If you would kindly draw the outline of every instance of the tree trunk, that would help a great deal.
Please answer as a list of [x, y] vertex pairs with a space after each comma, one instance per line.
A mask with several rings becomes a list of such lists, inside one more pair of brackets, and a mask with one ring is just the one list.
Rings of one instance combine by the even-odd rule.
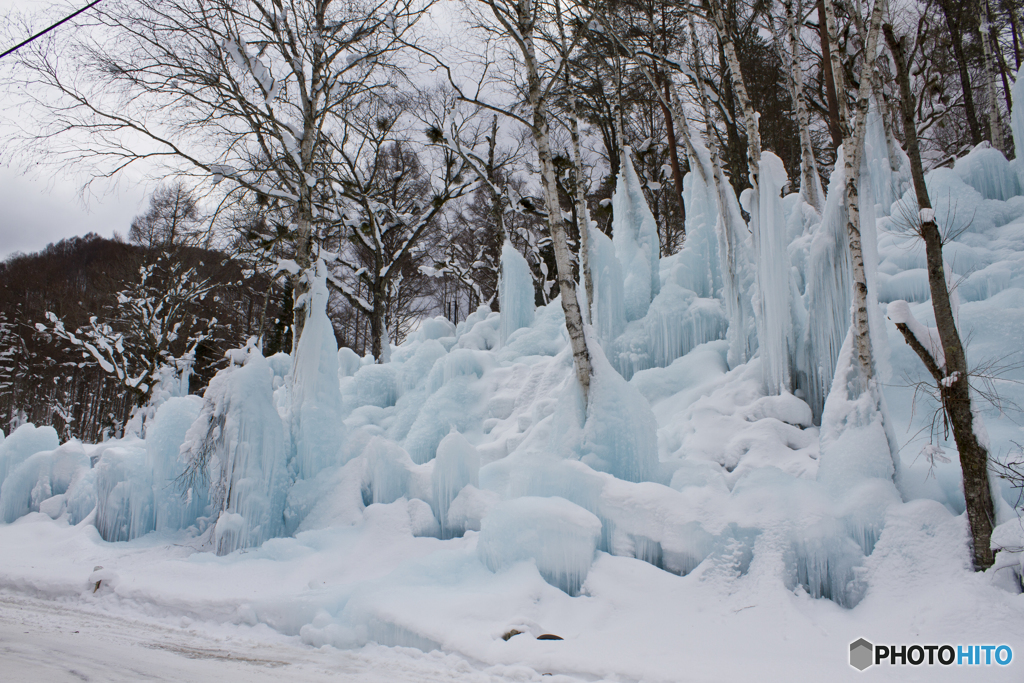
[[860, 86], [852, 117], [846, 104], [842, 66], [836, 43], [836, 20], [831, 0], [823, 0], [832, 60], [832, 71], [836, 79], [836, 91], [844, 94], [839, 103], [840, 120], [843, 131], [844, 166], [845, 181], [844, 185], [847, 214], [847, 231], [850, 250], [853, 280], [853, 304], [852, 321], [858, 363], [866, 390], [873, 375], [873, 364], [869, 329], [868, 306], [868, 291], [862, 246], [859, 211], [859, 183], [864, 134], [872, 86], [870, 74], [873, 65], [884, 4], [884, 0], [876, 0], [872, 12], [861, 69]]
[[731, 76], [730, 81], [743, 119], [747, 142], [746, 149], [749, 180], [754, 191], [758, 192], [758, 178], [761, 149], [758, 122], [758, 115], [754, 110], [746, 89], [737, 53], [730, 28], [727, 24], [722, 8], [713, 0], [710, 4], [712, 10], [711, 15], [722, 46], [722, 50]]
[[1014, 4], [1014, 0], [1004, 0], [1004, 7], [1007, 13], [1011, 29], [1012, 41], [1015, 60], [1015, 68], [1019, 70], [1021, 66], [1021, 53], [1018, 27], [1018, 23], [1016, 15], [1016, 9]]
[[524, 60], [527, 71], [528, 101], [533, 114], [531, 132], [537, 148], [549, 230], [552, 242], [556, 265], [556, 276], [568, 333], [573, 353], [575, 368], [585, 407], [589, 399], [591, 364], [584, 332], [583, 321], [573, 278], [572, 256], [568, 246], [559, 198], [555, 170], [551, 150], [544, 85], [540, 75], [533, 36], [533, 20], [530, 0], [520, 0], [516, 7]]
[[838, 98], [836, 92], [836, 81], [833, 72], [833, 65], [831, 45], [827, 27], [826, 14], [824, 6], [824, 0], [818, 0], [818, 28], [822, 54], [822, 70], [829, 115], [828, 128], [835, 148], [842, 144], [843, 136], [840, 121]]
[[985, 75], [989, 114], [989, 138], [991, 143], [996, 149], [1005, 152], [998, 106], [995, 62], [992, 53], [993, 45], [989, 43], [992, 33], [992, 29], [989, 23], [990, 19], [988, 0], [983, 0], [982, 6], [983, 16], [979, 37], [983, 47]]
[[580, 268], [583, 278], [589, 311], [585, 319], [586, 323], [591, 323], [593, 319], [593, 279], [590, 264], [589, 242], [590, 218], [586, 197], [586, 181], [582, 159], [577, 100], [574, 96], [570, 96], [570, 132], [576, 180], [576, 210], [580, 239]]
[[963, 96], [966, 116], [973, 145], [981, 144], [983, 138], [975, 107], [968, 66], [963, 48], [963, 34], [960, 14], [965, 11], [963, 5], [957, 0], [942, 0], [940, 3], [957, 64]]
[[797, 116], [797, 122], [800, 135], [801, 157], [801, 192], [805, 201], [813, 207], [819, 214], [823, 211], [824, 199], [810, 135], [810, 116], [803, 88], [803, 78], [800, 60], [800, 43], [797, 26], [797, 20], [802, 11], [798, 3], [794, 12], [793, 0], [784, 0], [789, 44], [789, 66], [788, 81]]
[[662, 74], [661, 78], [664, 82], [664, 100], [659, 99], [665, 123], [670, 162], [676, 198], [678, 205], [684, 240], [685, 240], [685, 219], [686, 213], [684, 201], [684, 193], [683, 178], [678, 153], [676, 136], [672, 113], [667, 103], [671, 101], [671, 94], [668, 82]]
[[[950, 422], [961, 463], [966, 506], [972, 537], [972, 552], [975, 569], [982, 572], [995, 562], [990, 542], [995, 518], [992, 494], [988, 477], [988, 452], [974, 430], [974, 420], [965, 354], [954, 316], [947, 287], [942, 250], [942, 238], [932, 212], [921, 211], [920, 235], [925, 241], [927, 270], [933, 310], [944, 355], [944, 362], [941, 366], [903, 323], [897, 326], [928, 368], [937, 383], [944, 411]], [[923, 210], [932, 209], [926, 186], [914, 118], [915, 103], [910, 84], [903, 45], [896, 38], [890, 25], [885, 26], [885, 37], [896, 64], [907, 149], [918, 206]]]

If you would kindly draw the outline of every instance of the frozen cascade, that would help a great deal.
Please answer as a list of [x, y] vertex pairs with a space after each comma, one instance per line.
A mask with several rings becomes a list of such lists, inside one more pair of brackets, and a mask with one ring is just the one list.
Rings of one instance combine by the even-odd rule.
[[832, 389], [829, 393], [823, 412], [820, 436], [820, 455], [817, 480], [840, 501], [847, 510], [846, 521], [851, 537], [861, 545], [865, 554], [870, 554], [883, 525], [885, 509], [889, 504], [901, 501], [894, 480], [899, 464], [892, 452], [892, 437], [886, 425], [884, 402], [879, 400], [877, 381], [866, 391], [858, 391], [860, 372], [856, 362], [851, 331], [844, 342], [837, 364]]
[[465, 532], [465, 528], [451, 522], [449, 518], [449, 511], [453, 502], [462, 490], [468, 486], [479, 487], [480, 456], [475, 447], [467, 441], [465, 437], [456, 431], [452, 431], [439, 443], [433, 467], [432, 482], [435, 515], [440, 523], [441, 535], [442, 540], [460, 536]]
[[635, 482], [653, 480], [658, 464], [657, 421], [646, 399], [614, 370], [601, 351], [598, 343], [588, 344], [593, 351], [591, 359], [593, 371], [582, 444], [583, 462], [598, 470], [607, 472], [620, 479]]
[[[715, 228], [718, 244], [718, 259], [722, 282], [722, 295], [729, 324], [727, 335], [729, 342], [728, 362], [732, 368], [751, 359], [759, 346], [751, 296], [754, 278], [749, 231], [743, 218], [735, 192], [728, 180], [723, 175], [722, 182], [708, 188], [709, 192], [717, 192], [718, 196], [714, 202], [717, 218]], [[705, 178], [714, 179], [714, 172], [709, 152], [701, 141], [701, 135], [691, 131], [691, 139]], [[691, 210], [687, 207], [688, 216]]]
[[500, 330], [500, 342], [503, 346], [515, 330], [528, 326], [533, 322], [535, 302], [533, 275], [525, 258], [506, 240], [502, 246], [501, 257], [501, 276], [499, 282], [499, 298], [501, 315]]
[[786, 223], [780, 193], [788, 179], [782, 161], [771, 152], [763, 152], [759, 167], [758, 220], [752, 222], [755, 252], [757, 259], [755, 308], [763, 378], [770, 394], [777, 395], [793, 390], [792, 366], [796, 349], [793, 333], [791, 301], [792, 292]]
[[[0, 487], [0, 517], [8, 524], [30, 512], [44, 511], [52, 517], [56, 517], [63, 513], [65, 506], [65, 495], [77, 475], [90, 467], [90, 462], [80, 441], [74, 440], [66, 443], [54, 450], [35, 453], [25, 460], [11, 472]], [[46, 501], [51, 501], [48, 510]]]
[[816, 422], [820, 421], [827, 394], [832, 384], [836, 361], [849, 327], [852, 285], [852, 275], [846, 226], [847, 214], [843, 200], [845, 175], [843, 151], [840, 146], [830, 181], [821, 223], [811, 241], [806, 293], [806, 309], [817, 313], [808, 318], [806, 337], [803, 341], [807, 351], [798, 356], [804, 363], [797, 370], [796, 385], [805, 395]]
[[[893, 203], [902, 195], [906, 180], [893, 172], [887, 144], [884, 123], [877, 104], [872, 97], [869, 107], [864, 136], [863, 164], [862, 177], [869, 178], [873, 200], [870, 205], [880, 207], [882, 215], [889, 215]], [[909, 167], [909, 162], [901, 152], [901, 161], [904, 167]]]
[[591, 321], [599, 339], [609, 344], [621, 334], [626, 324], [626, 315], [624, 297], [624, 281], [621, 264], [616, 256], [614, 244], [610, 238], [598, 229], [591, 227], [589, 234], [590, 266], [592, 275], [594, 298], [591, 308]]
[[612, 236], [616, 254], [624, 272], [624, 298], [627, 321], [637, 320], [645, 315], [651, 302], [660, 290], [659, 262], [660, 244], [655, 220], [650, 210], [631, 160], [631, 151], [629, 147], [625, 147], [621, 156], [622, 162], [612, 200], [613, 214]]
[[154, 474], [149, 465], [144, 443], [140, 441], [105, 450], [94, 468], [95, 476], [96, 510], [95, 524], [105, 541], [125, 541], [140, 537], [156, 529], [157, 516], [156, 503], [157, 488], [154, 481]]
[[342, 400], [339, 385], [338, 349], [333, 327], [326, 312], [329, 295], [326, 282], [327, 266], [322, 259], [316, 263], [315, 274], [308, 270], [305, 276], [311, 279], [306, 305], [307, 317], [294, 359], [292, 383], [292, 431], [295, 451], [292, 466], [299, 479], [312, 478], [326, 467], [336, 464], [339, 448], [344, 440], [344, 428], [341, 419]]
[[[628, 324], [624, 332], [608, 348], [615, 368], [628, 380], [637, 372], [654, 367], [665, 367], [700, 344], [723, 338], [727, 335], [729, 323], [721, 302], [715, 299], [703, 299], [668, 279], [644, 317]], [[683, 271], [679, 268], [672, 271], [677, 274]]]
[[284, 505], [290, 480], [286, 465], [287, 444], [285, 430], [274, 403], [271, 366], [258, 349], [250, 348], [245, 356], [244, 365], [223, 370], [214, 377], [205, 393], [203, 411], [188, 431], [182, 451], [192, 469], [209, 473], [212, 514], [226, 516], [227, 522], [219, 528], [217, 535], [217, 554], [227, 554], [237, 549], [259, 545], [267, 539], [279, 536], [284, 532]]
[[50, 426], [37, 427], [29, 422], [18, 427], [4, 440], [0, 442], [0, 486], [5, 481], [9, 473], [13, 472], [18, 466], [32, 455], [41, 451], [51, 451], [57, 449], [59, 445], [59, 438], [55, 429]]
[[199, 416], [203, 405], [202, 399], [196, 395], [170, 398], [159, 407], [148, 427], [145, 445], [149, 467], [153, 473], [154, 517], [154, 530], [176, 530], [186, 528], [196, 523], [197, 517], [209, 515], [209, 489], [205, 481], [196, 481], [191, 488], [180, 491], [179, 480], [185, 469], [186, 463], [180, 456], [180, 448], [189, 429]]
[[686, 239], [678, 258], [678, 265], [683, 271], [676, 281], [682, 286], [693, 291], [701, 298], [721, 297], [722, 293], [722, 269], [720, 261], [718, 238], [715, 231], [719, 215], [713, 189], [708, 187], [700, 173], [690, 172], [684, 177], [684, 191]]
[[578, 595], [590, 569], [601, 533], [601, 522], [594, 514], [560, 497], [539, 497], [525, 496], [498, 504], [483, 520], [477, 547], [478, 554], [484, 565], [494, 572], [502, 571], [521, 561], [533, 560], [545, 581], [572, 596]]
[[416, 467], [406, 451], [392, 442], [380, 437], [374, 437], [365, 448], [364, 454], [370, 465], [371, 480], [366, 503], [387, 504], [404, 497], [411, 497], [413, 474]]
[[451, 353], [435, 362], [425, 381], [427, 397], [417, 406], [416, 415], [402, 443], [413, 461], [418, 464], [426, 463], [435, 457], [438, 444], [453, 428], [464, 434], [479, 429], [484, 407], [479, 403], [483, 392], [479, 380], [494, 361], [491, 355], [484, 351], [465, 349], [453, 349]]
[[1004, 201], [1022, 193], [1021, 180], [1001, 152], [985, 141], [974, 148], [967, 155], [956, 160], [954, 171], [965, 183], [975, 188], [983, 198]]
[[152, 483], [153, 474], [148, 465], [144, 442], [133, 437], [104, 450], [95, 466], [96, 512], [96, 526], [102, 538], [108, 542], [127, 541], [146, 534], [153, 530], [155, 517]]

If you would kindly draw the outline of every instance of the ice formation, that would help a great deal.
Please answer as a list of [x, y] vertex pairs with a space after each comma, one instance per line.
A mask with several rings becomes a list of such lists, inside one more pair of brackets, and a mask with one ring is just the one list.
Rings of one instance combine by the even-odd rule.
[[306, 321], [296, 351], [293, 370], [291, 422], [295, 452], [293, 466], [298, 477], [303, 479], [315, 477], [320, 471], [336, 462], [337, 451], [344, 438], [343, 424], [337, 419], [341, 408], [341, 395], [338, 382], [338, 349], [332, 325], [326, 313], [328, 297], [326, 278], [326, 265], [321, 259], [316, 265], [315, 274], [307, 270], [306, 277], [310, 279], [309, 290], [305, 295]]
[[657, 438], [657, 422], [645, 398], [616, 372], [604, 357], [596, 343], [591, 345], [595, 350], [592, 354], [592, 376], [582, 448], [584, 454], [583, 461], [595, 469], [607, 472], [620, 479], [635, 482], [646, 481], [654, 478], [658, 463]]
[[1010, 122], [1016, 155], [1017, 169], [1020, 179], [1024, 182], [1024, 176], [1018, 162], [1024, 156], [1021, 152], [1024, 148], [1024, 77], [1024, 66], [1015, 75], [1014, 82], [1011, 93], [1013, 106], [1010, 115]]
[[[336, 346], [324, 310], [323, 281], [313, 277], [305, 331], [295, 352], [266, 358], [253, 346], [235, 351], [201, 396], [166, 396], [153, 408], [145, 433], [95, 444], [59, 443], [55, 430], [25, 425], [0, 440], [0, 509], [4, 539], [44, 528], [62, 543], [87, 529], [89, 553], [148, 558], [156, 546], [174, 548], [173, 564], [193, 585], [259, 566], [275, 578], [277, 593], [253, 601], [250, 584], [218, 586], [218, 605], [230, 605], [231, 619], [278, 628], [314, 645], [359, 646], [369, 642], [448, 649], [453, 619], [486, 640], [472, 646], [486, 653], [507, 629], [575, 606], [605, 610], [610, 593], [631, 604], [640, 584], [660, 601], [678, 593], [727, 602], [730, 616], [747, 604], [736, 595], [826, 598], [855, 611], [880, 600], [879, 567], [888, 562], [916, 575], [932, 566], [901, 555], [908, 538], [953, 554], [963, 551], [963, 499], [956, 462], [894, 457], [889, 421], [908, 428], [909, 449], [952, 450], [948, 440], [925, 444], [911, 390], [885, 379], [890, 340], [893, 367], [914, 382], [928, 377], [891, 322], [909, 322], [926, 338], [931, 320], [923, 251], [899, 224], [917, 209], [900, 170], [892, 170], [881, 120], [871, 115], [861, 194], [869, 296], [888, 304], [889, 321], [873, 298], [870, 303], [878, 379], [866, 392], [856, 385], [849, 332], [850, 278], [840, 159], [820, 218], [795, 196], [779, 197], [783, 174], [773, 154], [763, 158], [757, 261], [729, 184], [713, 185], [710, 168], [686, 177], [687, 243], [677, 255], [654, 260], [642, 206], [634, 201], [614, 241], [595, 231], [590, 242], [595, 294], [586, 336], [593, 355], [592, 385], [585, 404], [576, 380], [560, 302], [534, 308], [532, 282], [518, 253], [504, 258], [500, 314], [484, 306], [456, 325], [442, 317], [426, 320], [380, 364]], [[1024, 323], [1024, 198], [997, 152], [983, 147], [927, 177], [939, 224], [964, 232], [945, 247], [962, 327], [975, 330], [972, 358], [998, 357], [1019, 344]], [[134, 599], [146, 591], [143, 580], [118, 582], [111, 568], [96, 571], [108, 594]], [[987, 420], [995, 449], [1020, 438], [1010, 420]], [[618, 202], [641, 197], [627, 159]], [[784, 390], [787, 362], [796, 391], [771, 395], [766, 384]], [[756, 267], [759, 310], [756, 327], [751, 300]], [[1009, 399], [1024, 402], [1024, 390], [1008, 382]], [[1013, 493], [996, 487], [1004, 515]], [[1023, 566], [1011, 552], [1004, 567]], [[1002, 525], [999, 537], [1020, 540]]]
[[[695, 220], [699, 216], [708, 221], [715, 217], [714, 230], [717, 237], [718, 267], [722, 280], [722, 296], [728, 321], [729, 362], [733, 367], [746, 362], [754, 355], [758, 345], [752, 302], [753, 273], [749, 230], [742, 216], [736, 193], [723, 173], [716, 181], [709, 151], [700, 141], [700, 136], [694, 132], [691, 136], [697, 161], [700, 166], [690, 183], [694, 190], [684, 196], [694, 204]], [[714, 211], [702, 208], [699, 186], [704, 186], [709, 203], [714, 197]], [[694, 247], [700, 249], [700, 241]]]
[[589, 265], [591, 269], [593, 286], [593, 302], [591, 302], [591, 323], [600, 339], [609, 344], [622, 333], [626, 323], [626, 315], [624, 299], [624, 279], [621, 265], [616, 255], [612, 240], [599, 230], [591, 226], [589, 243], [590, 255]]
[[797, 386], [804, 393], [816, 419], [820, 419], [826, 397], [831, 387], [837, 358], [850, 324], [850, 314], [852, 279], [849, 246], [846, 228], [847, 215], [843, 198], [845, 177], [843, 151], [840, 147], [830, 181], [821, 223], [811, 240], [805, 300], [806, 310], [814, 314], [808, 316], [804, 342], [807, 352], [800, 355], [801, 363], [798, 371]]
[[223, 370], [212, 380], [204, 395], [203, 409], [186, 434], [182, 452], [192, 470], [198, 474], [192, 479], [203, 484], [208, 475], [211, 516], [216, 519], [225, 514], [232, 516], [217, 534], [217, 553], [225, 554], [240, 548], [255, 546], [284, 532], [284, 506], [290, 482], [286, 466], [288, 453], [285, 427], [274, 403], [273, 389], [274, 371], [258, 349], [250, 349], [244, 358], [244, 365]]
[[494, 572], [505, 570], [519, 562], [533, 560], [544, 580], [573, 596], [578, 595], [590, 569], [601, 533], [601, 522], [595, 515], [563, 498], [523, 496], [500, 504], [484, 519], [478, 542], [478, 554], [485, 565]]
[[5, 479], [0, 489], [0, 511], [3, 521], [10, 523], [30, 512], [44, 512], [55, 519], [64, 513], [66, 505], [65, 495], [77, 475], [89, 467], [89, 459], [80, 442], [70, 441], [53, 450], [35, 453], [19, 464]]
[[780, 193], [788, 181], [782, 161], [775, 154], [764, 152], [759, 165], [758, 217], [756, 221], [752, 221], [755, 252], [757, 256], [755, 308], [762, 368], [765, 382], [770, 393], [775, 394], [792, 391], [792, 365], [796, 350], [793, 328], [793, 314], [791, 308], [792, 288], [790, 280], [790, 264], [788, 254], [788, 237]]
[[622, 167], [617, 178], [616, 189], [612, 199], [613, 217], [612, 235], [616, 254], [624, 272], [624, 298], [626, 318], [629, 322], [646, 316], [649, 305], [660, 289], [659, 263], [660, 243], [655, 220], [648, 206], [638, 177], [631, 161], [631, 151], [627, 146], [621, 155]]
[[480, 457], [476, 448], [457, 432], [453, 431], [439, 443], [432, 473], [432, 481], [434, 508], [440, 527], [441, 538], [446, 539], [461, 535], [465, 530], [464, 524], [455, 523], [448, 517], [452, 504], [459, 494], [468, 486], [479, 486]]
[[686, 241], [678, 259], [680, 275], [677, 279], [678, 284], [693, 291], [697, 296], [705, 298], [721, 297], [723, 284], [718, 238], [716, 231], [719, 215], [713, 188], [707, 186], [700, 172], [690, 172], [684, 179], [684, 189]]
[[499, 282], [499, 298], [501, 313], [500, 340], [503, 345], [515, 330], [531, 325], [534, 314], [534, 292], [533, 275], [524, 257], [506, 240], [503, 245], [501, 253], [501, 276]]

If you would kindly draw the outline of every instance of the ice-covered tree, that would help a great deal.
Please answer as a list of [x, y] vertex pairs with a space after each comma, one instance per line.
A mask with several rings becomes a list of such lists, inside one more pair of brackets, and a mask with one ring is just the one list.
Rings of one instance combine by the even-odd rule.
[[332, 196], [324, 198], [325, 208], [330, 211], [328, 234], [339, 243], [336, 260], [342, 271], [329, 281], [348, 303], [370, 319], [372, 356], [381, 361], [389, 338], [395, 338], [400, 317], [405, 327], [416, 315], [403, 315], [425, 293], [408, 291], [408, 285], [425, 277], [419, 269], [429, 254], [428, 239], [437, 234], [439, 218], [449, 202], [471, 192], [476, 179], [467, 173], [465, 159], [443, 149], [435, 169], [426, 164], [420, 145], [404, 136], [396, 127], [406, 114], [406, 103], [399, 101], [369, 100], [346, 121], [345, 135], [330, 145], [334, 183]]

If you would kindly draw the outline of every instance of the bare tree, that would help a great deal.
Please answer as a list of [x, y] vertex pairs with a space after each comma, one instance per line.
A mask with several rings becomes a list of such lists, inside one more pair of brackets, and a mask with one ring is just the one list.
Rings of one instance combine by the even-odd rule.
[[918, 235], [924, 240], [930, 293], [939, 344], [934, 344], [930, 331], [914, 319], [905, 302], [890, 303], [890, 316], [909, 345], [921, 359], [936, 383], [942, 408], [951, 425], [962, 467], [965, 499], [973, 543], [971, 549], [976, 570], [985, 570], [995, 562], [990, 540], [995, 519], [993, 499], [988, 476], [988, 452], [975, 427], [976, 418], [973, 408], [966, 357], [948, 287], [942, 251], [943, 239], [935, 219], [926, 184], [914, 117], [916, 100], [911, 90], [905, 40], [897, 38], [890, 24], [884, 27], [885, 38], [896, 65], [906, 142], [919, 214], [916, 229]]
[[392, 320], [416, 298], [404, 294], [401, 286], [404, 281], [424, 277], [417, 267], [428, 252], [425, 242], [437, 229], [439, 217], [449, 201], [461, 197], [473, 189], [476, 180], [467, 174], [466, 161], [447, 149], [441, 148], [438, 173], [433, 174], [424, 166], [416, 144], [399, 133], [396, 127], [407, 113], [408, 103], [403, 100], [387, 100], [372, 97], [346, 117], [345, 134], [332, 139], [328, 152], [336, 186], [323, 203], [333, 217], [330, 224], [330, 232], [342, 244], [335, 261], [344, 269], [344, 276], [329, 279], [336, 290], [354, 307], [371, 319], [371, 352], [378, 361], [385, 359], [388, 317]]
[[[478, 27], [489, 37], [503, 43], [507, 47], [511, 65], [521, 68], [525, 82], [515, 82], [516, 74], [510, 74], [512, 82], [512, 101], [489, 97], [485, 92], [483, 82], [477, 83], [475, 91], [464, 88], [449, 66], [443, 65], [449, 75], [449, 81], [462, 100], [502, 114], [522, 124], [529, 130], [537, 152], [544, 208], [556, 266], [556, 277], [573, 354], [575, 371], [585, 402], [589, 399], [591, 368], [590, 354], [584, 334], [584, 321], [577, 297], [574, 276], [574, 256], [569, 246], [559, 194], [556, 168], [551, 139], [551, 105], [553, 92], [562, 82], [566, 62], [558, 57], [558, 38], [545, 39], [544, 30], [555, 19], [554, 7], [546, 2], [530, 0], [475, 0], [472, 4], [486, 8], [474, 17]], [[581, 20], [585, 23], [590, 20], [591, 14]]]
[[325, 191], [324, 147], [344, 105], [366, 92], [390, 88], [396, 71], [390, 61], [429, 5], [429, 0], [359, 0], [345, 3], [320, 0], [108, 0], [80, 18], [75, 31], [58, 41], [39, 41], [18, 53], [19, 62], [7, 83], [24, 93], [30, 120], [42, 121], [41, 130], [25, 130], [21, 139], [27, 154], [44, 150], [52, 160], [88, 168], [94, 177], [114, 176], [133, 164], [158, 164], [155, 173], [191, 176], [217, 184], [229, 180], [221, 194], [226, 202], [247, 194], [282, 207], [288, 214], [287, 238], [294, 244], [294, 259], [300, 268], [292, 276], [295, 340], [301, 335], [308, 278], [302, 277], [312, 263], [313, 235], [321, 214], [314, 198]]
[[151, 195], [149, 209], [133, 219], [128, 235], [129, 241], [149, 249], [164, 249], [174, 246], [197, 241], [195, 232], [200, 219], [200, 213], [197, 201], [189, 188], [180, 181], [176, 181], [160, 187]]

